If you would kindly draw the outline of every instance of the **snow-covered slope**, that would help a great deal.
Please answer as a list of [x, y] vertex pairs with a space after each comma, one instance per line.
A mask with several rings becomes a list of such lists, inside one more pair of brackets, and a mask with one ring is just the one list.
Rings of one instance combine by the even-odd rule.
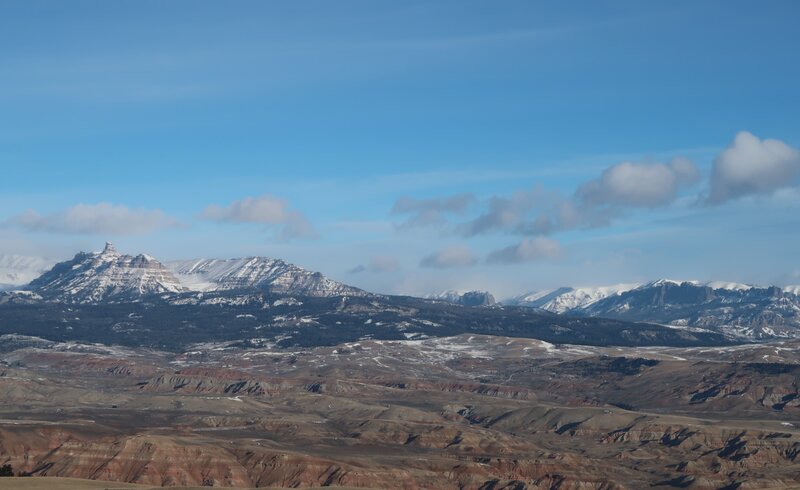
[[577, 288], [565, 287], [554, 290], [528, 293], [514, 298], [506, 303], [512, 305], [533, 307], [556, 313], [563, 313], [583, 308], [607, 297], [617, 295], [640, 286], [639, 284], [616, 284], [618, 285], [595, 287], [583, 287]]
[[281, 260], [262, 257], [248, 257], [233, 259], [209, 259], [187, 260], [168, 262], [166, 265], [187, 289], [197, 291], [220, 291], [255, 288], [268, 290], [276, 293], [323, 297], [342, 296], [363, 296], [368, 294], [364, 291], [332, 280], [317, 272], [312, 272]]
[[71, 303], [90, 303], [102, 301], [135, 301], [145, 295], [181, 292], [184, 288], [173, 274], [154, 258], [146, 255], [131, 256], [118, 253], [111, 243], [107, 243], [104, 250], [98, 253], [79, 253], [71, 260], [59, 263], [29, 284], [28, 288], [47, 299]]
[[701, 283], [701, 285], [709, 287], [716, 290], [719, 289], [733, 291], [743, 291], [751, 289], [755, 286], [750, 285], [732, 282], [718, 281], [709, 281], [704, 283]]
[[16, 255], [0, 255], [0, 290], [9, 289], [13, 289], [25, 285], [39, 276], [53, 265], [51, 261], [41, 258]]

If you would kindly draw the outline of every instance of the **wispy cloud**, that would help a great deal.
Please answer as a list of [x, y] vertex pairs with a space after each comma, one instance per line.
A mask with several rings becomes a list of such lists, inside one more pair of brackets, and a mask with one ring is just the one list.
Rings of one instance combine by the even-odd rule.
[[516, 29], [477, 33], [466, 33], [457, 35], [434, 37], [375, 41], [368, 43], [368, 47], [414, 50], [445, 50], [471, 48], [478, 46], [488, 46], [548, 39], [561, 36], [567, 33], [580, 31], [579, 27], [566, 26], [560, 27], [533, 29]]
[[130, 208], [126, 206], [104, 202], [95, 204], [79, 204], [61, 212], [43, 215], [34, 210], [29, 210], [8, 220], [8, 223], [29, 231], [40, 231], [56, 233], [79, 234], [118, 234], [122, 235], [137, 234], [146, 234], [160, 229], [173, 228], [181, 226], [179, 221], [158, 209]]
[[184, 50], [168, 52], [160, 51], [132, 51], [108, 53], [101, 50], [95, 53], [53, 56], [34, 54], [18, 57], [9, 61], [15, 68], [10, 77], [5, 77], [0, 83], [3, 90], [0, 97], [66, 98], [81, 100], [97, 100], [109, 102], [158, 102], [199, 98], [222, 91], [222, 80], [211, 76], [216, 66], [225, 59], [221, 52]]

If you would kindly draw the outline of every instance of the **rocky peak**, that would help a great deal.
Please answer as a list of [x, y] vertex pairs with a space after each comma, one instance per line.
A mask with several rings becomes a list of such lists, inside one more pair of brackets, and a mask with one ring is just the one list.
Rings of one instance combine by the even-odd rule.
[[106, 242], [103, 250], [100, 255], [105, 256], [119, 256], [119, 254], [115, 246], [110, 242]]

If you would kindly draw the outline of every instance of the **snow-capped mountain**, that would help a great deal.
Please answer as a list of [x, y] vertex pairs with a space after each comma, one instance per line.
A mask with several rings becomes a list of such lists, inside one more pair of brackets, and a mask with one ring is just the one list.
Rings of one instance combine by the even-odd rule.
[[185, 290], [176, 277], [155, 258], [145, 255], [132, 256], [120, 254], [111, 243], [107, 243], [103, 251], [90, 253], [80, 252], [71, 260], [59, 263], [29, 284], [26, 288], [50, 300], [71, 303], [90, 303], [102, 301], [125, 301], [136, 300], [144, 296], [155, 294], [180, 292]]
[[536, 307], [558, 313], [660, 323], [681, 327], [697, 327], [709, 329], [752, 340], [800, 336], [800, 287], [761, 287], [736, 283], [716, 281], [702, 282], [661, 279], [640, 285], [621, 285], [592, 288], [563, 288], [553, 291], [528, 294], [513, 299], [506, 304]]
[[364, 296], [368, 294], [364, 291], [330, 279], [318, 272], [312, 272], [282, 260], [263, 257], [249, 257], [233, 259], [205, 259], [168, 262], [166, 265], [187, 289], [195, 291], [221, 291], [245, 289], [259, 289], [284, 294], [321, 297], [344, 296]]
[[163, 264], [149, 255], [122, 255], [108, 242], [103, 251], [94, 253], [79, 252], [73, 259], [57, 264], [51, 269], [29, 283], [25, 288], [37, 293], [47, 300], [71, 303], [86, 303], [135, 301], [145, 296], [169, 293], [251, 290], [267, 291], [280, 294], [320, 297], [347, 296], [368, 296], [368, 292], [331, 280], [320, 273], [306, 270], [280, 260], [263, 257], [252, 257], [236, 259], [206, 259], [179, 261]]
[[13, 289], [24, 285], [28, 283], [39, 276], [53, 265], [51, 261], [42, 258], [17, 255], [0, 255], [0, 290]]
[[640, 284], [620, 284], [611, 286], [593, 287], [581, 287], [577, 288], [567, 287], [547, 291], [531, 292], [514, 298], [504, 303], [509, 305], [533, 307], [556, 313], [563, 313], [583, 308], [607, 297], [617, 295], [640, 286]]
[[469, 291], [463, 292], [456, 290], [447, 290], [436, 294], [427, 295], [426, 298], [466, 306], [491, 306], [497, 304], [494, 296], [487, 291]]

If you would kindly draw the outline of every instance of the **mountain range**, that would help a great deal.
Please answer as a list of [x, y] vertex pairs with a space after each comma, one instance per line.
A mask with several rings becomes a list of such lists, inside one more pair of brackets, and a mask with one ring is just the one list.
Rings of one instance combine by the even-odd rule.
[[226, 260], [220, 259], [187, 260], [163, 263], [148, 255], [140, 254], [135, 256], [122, 254], [110, 243], [106, 243], [102, 252], [80, 252], [72, 259], [58, 264], [30, 282], [24, 289], [34, 292], [46, 300], [66, 303], [131, 302], [149, 296], [175, 293], [250, 290], [266, 290], [277, 293], [317, 297], [352, 296], [365, 296], [367, 292], [332, 280], [317, 272], [311, 272], [283, 261], [264, 257], [252, 257]]
[[[380, 298], [383, 303], [394, 297], [373, 294], [278, 259], [259, 257], [184, 260], [162, 263], [148, 255], [128, 255], [120, 253], [108, 242], [102, 252], [80, 252], [71, 259], [57, 264], [37, 277], [35, 271], [46, 268], [43, 261], [4, 258], [0, 265], [5, 264], [6, 276], [17, 282], [29, 278], [33, 279], [20, 292], [0, 298], [0, 303], [28, 303], [40, 301], [68, 304], [116, 304], [133, 303], [155, 298], [176, 305], [220, 303], [237, 304], [265, 302], [263, 294], [293, 298], [278, 300], [302, 303], [302, 298]], [[733, 339], [756, 341], [800, 336], [800, 287], [759, 287], [735, 283], [662, 280], [641, 284], [622, 284], [600, 287], [562, 288], [528, 293], [500, 303], [487, 291], [448, 291], [426, 297], [424, 301], [451, 303], [463, 307], [526, 308], [543, 315], [605, 318], [628, 322], [647, 322], [682, 329], [700, 329], [721, 334]], [[16, 267], [13, 277], [8, 270]]]
[[[595, 303], [610, 297], [617, 296], [635, 290], [644, 290], [649, 288], [685, 284], [701, 288], [708, 288], [718, 291], [746, 291], [770, 288], [732, 282], [716, 281], [703, 282], [691, 280], [660, 279], [646, 283], [626, 283], [613, 285], [590, 287], [563, 287], [556, 289], [529, 292], [504, 301], [505, 304], [540, 308], [555, 313], [564, 313], [584, 309]], [[780, 288], [784, 293], [796, 295], [800, 294], [800, 286], [788, 286]]]
[[644, 284], [622, 284], [603, 287], [583, 288], [566, 287], [550, 291], [528, 293], [509, 300], [504, 304], [531, 307], [554, 313], [576, 316], [589, 316], [611, 318], [629, 321], [645, 321], [681, 327], [704, 328], [722, 332], [737, 337], [753, 340], [794, 337], [800, 336], [800, 287], [762, 287], [735, 283], [686, 281], [662, 279]]
[[468, 333], [536, 338], [556, 343], [570, 342], [591, 345], [670, 345], [675, 346], [728, 345], [737, 341], [729, 336], [708, 330], [691, 331], [641, 322], [559, 316], [534, 308], [494, 305], [492, 296], [483, 292], [449, 296], [447, 300], [373, 294], [279, 260], [260, 257], [224, 260], [208, 259], [162, 263], [149, 255], [122, 255], [110, 243], [100, 252], [81, 252], [71, 259], [57, 264], [19, 291], [0, 293], [0, 333], [34, 335], [52, 340], [89, 342], [179, 350], [198, 343], [236, 341], [246, 345], [274, 345], [286, 348], [330, 345], [367, 339], [412, 340]]

